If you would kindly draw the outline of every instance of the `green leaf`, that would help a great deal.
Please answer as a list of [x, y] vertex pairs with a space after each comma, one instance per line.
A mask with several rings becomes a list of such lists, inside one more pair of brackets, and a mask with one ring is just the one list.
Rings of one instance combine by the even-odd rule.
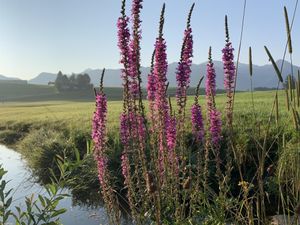
[[45, 207], [46, 205], [45, 201], [43, 197], [44, 196], [38, 195], [38, 197], [42, 206]]
[[80, 162], [80, 154], [78, 149], [76, 148], [74, 148], [75, 155], [77, 163], [78, 162]]
[[57, 210], [51, 215], [52, 218], [64, 213], [68, 210], [64, 208]]
[[6, 208], [10, 207], [10, 206], [12, 202], [12, 197], [10, 197], [6, 202], [5, 207], [6, 205]]
[[52, 195], [56, 195], [57, 191], [57, 186], [53, 184], [50, 184], [48, 187], [50, 190], [52, 194]]
[[13, 189], [10, 189], [9, 191], [5, 193], [5, 196], [8, 197]]

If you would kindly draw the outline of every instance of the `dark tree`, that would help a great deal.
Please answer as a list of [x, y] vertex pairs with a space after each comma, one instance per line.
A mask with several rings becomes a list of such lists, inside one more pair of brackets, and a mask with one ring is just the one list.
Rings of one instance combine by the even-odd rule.
[[55, 81], [55, 85], [59, 92], [69, 91], [76, 90], [90, 90], [94, 87], [93, 86], [90, 82], [91, 80], [88, 74], [81, 74], [75, 75], [77, 74], [73, 74], [70, 76], [64, 75], [60, 70], [57, 75], [57, 77]]

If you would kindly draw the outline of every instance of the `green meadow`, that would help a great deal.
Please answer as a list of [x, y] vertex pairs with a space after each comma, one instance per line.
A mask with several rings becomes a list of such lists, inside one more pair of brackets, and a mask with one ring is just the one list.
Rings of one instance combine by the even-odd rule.
[[[0, 106], [0, 143], [11, 147], [22, 154], [32, 172], [37, 182], [44, 184], [50, 182], [50, 177], [55, 176], [59, 178], [63, 168], [65, 184], [72, 192], [73, 197], [76, 201], [91, 205], [97, 205], [99, 201], [95, 194], [99, 191], [99, 183], [97, 179], [97, 171], [95, 162], [92, 155], [91, 129], [93, 112], [95, 108], [95, 102], [89, 99], [73, 101], [67, 98], [65, 99], [61, 96], [60, 100], [42, 101], [24, 101], [2, 102]], [[281, 141], [283, 133], [287, 141], [292, 140], [296, 133], [293, 126], [292, 113], [287, 111], [284, 91], [278, 91], [279, 105], [278, 109], [279, 121], [277, 125], [274, 114], [269, 117], [274, 102], [275, 91], [253, 92], [253, 100], [250, 92], [240, 92], [236, 94], [234, 109], [234, 127], [237, 143], [246, 160], [256, 154], [253, 145], [252, 137], [259, 141], [263, 141], [268, 120], [270, 119], [271, 128], [267, 136], [267, 141], [270, 145], [271, 160], [278, 159], [282, 153], [273, 142]], [[119, 116], [122, 110], [122, 101], [110, 97], [112, 93], [108, 93], [108, 145], [110, 154], [112, 170], [118, 179], [122, 179], [120, 167], [120, 159], [122, 147], [119, 141]], [[217, 94], [216, 99], [217, 108], [223, 112], [226, 104], [226, 94]], [[186, 113], [187, 123], [186, 129], [191, 133], [190, 111]], [[200, 103], [205, 113], [205, 95], [200, 95]], [[187, 109], [193, 104], [194, 96], [188, 96]], [[173, 96], [172, 101], [173, 107], [176, 111], [176, 102]], [[289, 157], [284, 157], [281, 163], [287, 165], [285, 159], [289, 161]], [[115, 185], [121, 187], [122, 181], [117, 180]], [[269, 207], [271, 214], [277, 209]], [[147, 101], [144, 102], [147, 112]], [[253, 133], [254, 129], [258, 133]], [[255, 167], [255, 163], [250, 166]], [[223, 123], [225, 117], [223, 114]]]
[[[75, 101], [60, 99], [62, 100], [51, 101], [13, 102], [5, 102], [0, 104], [0, 125], [2, 130], [9, 129], [16, 124], [25, 124], [35, 126], [39, 124], [67, 124], [71, 126], [77, 127], [87, 131], [91, 126], [91, 120], [95, 105], [94, 100], [88, 100], [79, 102]], [[234, 110], [235, 117], [241, 119], [243, 123], [247, 123], [247, 120], [259, 119], [260, 120], [267, 119], [272, 108], [275, 92], [272, 91], [253, 92], [254, 102], [254, 110], [253, 112], [251, 93], [249, 92], [241, 92], [236, 94]], [[122, 102], [108, 96], [108, 122], [109, 130], [112, 131], [117, 128], [119, 116], [122, 109]], [[287, 112], [285, 101], [285, 94], [283, 91], [279, 91], [279, 111], [280, 121], [283, 122], [292, 119], [291, 114]], [[225, 106], [226, 96], [225, 94], [219, 94], [216, 98], [217, 106], [222, 112]], [[200, 98], [200, 102], [205, 110], [205, 96], [201, 95]], [[189, 96], [187, 104], [188, 104], [188, 109], [193, 102], [194, 96]], [[173, 108], [176, 108], [175, 103], [173, 98]], [[144, 101], [145, 107], [147, 107], [147, 101]]]

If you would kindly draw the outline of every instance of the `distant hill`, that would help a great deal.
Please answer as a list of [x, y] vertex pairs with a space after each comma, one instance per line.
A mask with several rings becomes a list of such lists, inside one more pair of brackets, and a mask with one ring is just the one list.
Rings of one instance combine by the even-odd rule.
[[[253, 80], [254, 88], [273, 88], [277, 86], [278, 79], [271, 64], [259, 66], [257, 65], [253, 65]], [[249, 77], [249, 68], [248, 64], [240, 63], [238, 72], [237, 89], [240, 90], [249, 90], [250, 86]], [[120, 78], [120, 69], [106, 69], [104, 80], [104, 85], [107, 87], [122, 87], [122, 81]], [[33, 84], [46, 85], [50, 82], [54, 82], [56, 78], [57, 74], [54, 73], [42, 72], [32, 79], [28, 80], [28, 84]], [[197, 84], [200, 76], [205, 75], [206, 71], [206, 63], [202, 63], [200, 64], [193, 64], [192, 67], [191, 82], [190, 86], [194, 88]], [[102, 70], [98, 69], [87, 69], [79, 73], [87, 73], [90, 77], [92, 82], [96, 88], [99, 84], [100, 76]], [[223, 89], [223, 65], [221, 61], [214, 61], [217, 77], [217, 88]], [[168, 73], [167, 75], [170, 87], [176, 87], [176, 71], [177, 63], [170, 63], [168, 69]], [[150, 70], [150, 67], [141, 67], [143, 85], [141, 86], [146, 87], [147, 80], [147, 76]], [[290, 72], [291, 66], [289, 62], [285, 62], [283, 70], [283, 77], [285, 78]], [[12, 78], [4, 75], [0, 75], [0, 80], [8, 80], [19, 79], [17, 78]], [[294, 72], [300, 69], [300, 66], [294, 66]], [[277, 63], [280, 69], [282, 60], [278, 60]]]
[[[94, 90], [74, 91], [69, 91], [62, 93], [57, 92], [56, 88], [52, 86], [38, 85], [28, 84], [24, 85], [14, 84], [4, 85], [0, 83], [0, 102], [15, 102], [26, 101], [30, 102], [35, 101], [57, 101], [55, 100], [64, 101], [95, 101]], [[117, 101], [122, 100], [123, 96], [123, 88], [119, 87], [104, 87], [104, 91], [109, 101]], [[168, 91], [168, 95], [174, 97], [176, 93], [176, 88], [169, 87]], [[190, 95], [195, 95], [195, 88], [189, 88], [187, 94]], [[204, 88], [200, 88], [200, 94], [205, 94]], [[217, 93], [224, 93], [224, 90], [217, 90]], [[145, 90], [143, 88], [143, 97], [146, 98]]]
[[0, 80], [21, 80], [18, 78], [5, 76], [0, 74]]
[[57, 91], [55, 87], [53, 87], [42, 85], [25, 84], [7, 83], [1, 83], [0, 81], [0, 101], [12, 101], [18, 99], [26, 98], [31, 97], [39, 97], [47, 95], [52, 95], [57, 93]]
[[33, 84], [48, 85], [48, 82], [54, 82], [56, 78], [57, 74], [45, 72], [43, 72], [41, 73], [34, 78], [29, 80], [28, 83]]
[[[253, 65], [253, 79], [254, 87], [260, 87], [273, 88], [277, 86], [278, 79], [271, 64], [261, 66]], [[240, 63], [238, 71], [237, 88], [239, 90], [246, 90], [250, 89], [249, 70], [248, 64]], [[104, 81], [104, 85], [110, 87], [117, 87], [121, 86], [122, 82], [120, 78], [120, 70], [116, 69], [107, 69], [105, 73]], [[197, 84], [201, 76], [205, 75], [206, 71], [206, 62], [201, 64], [193, 64], [192, 67], [191, 82], [190, 86], [194, 88]], [[168, 69], [168, 73], [167, 75], [170, 87], [176, 87], [176, 71], [177, 63], [170, 63]], [[223, 64], [219, 61], [214, 61], [217, 78], [217, 88], [223, 89]], [[89, 74], [91, 78], [91, 82], [96, 86], [98, 85], [101, 72], [101, 70], [97, 69], [93, 70], [89, 69], [90, 70], [83, 71]], [[147, 76], [150, 70], [149, 67], [141, 67], [142, 75], [142, 79], [144, 88], [147, 81]], [[291, 66], [289, 62], [285, 62], [283, 70], [283, 77], [285, 77], [289, 74]], [[298, 66], [294, 66], [294, 72], [300, 69]], [[282, 60], [276, 61], [280, 68]]]

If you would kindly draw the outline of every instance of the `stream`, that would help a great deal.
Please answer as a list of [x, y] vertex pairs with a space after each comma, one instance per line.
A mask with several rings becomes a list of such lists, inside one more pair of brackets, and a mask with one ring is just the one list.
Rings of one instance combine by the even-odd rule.
[[[37, 198], [36, 195], [41, 194], [41, 195], [45, 194], [45, 189], [40, 185], [34, 182], [30, 171], [26, 165], [26, 162], [22, 158], [20, 154], [0, 144], [0, 163], [4, 169], [8, 173], [4, 176], [4, 180], [9, 181], [6, 191], [13, 187], [13, 195], [12, 210], [15, 206], [19, 206], [24, 209], [25, 203], [25, 196], [29, 196], [34, 193]], [[108, 224], [108, 218], [104, 208], [100, 206], [92, 208], [84, 206], [73, 205], [72, 199], [73, 198], [69, 197], [63, 200], [62, 200], [59, 206], [67, 209], [67, 213], [60, 215], [62, 224], [67, 225], [91, 225]]]

